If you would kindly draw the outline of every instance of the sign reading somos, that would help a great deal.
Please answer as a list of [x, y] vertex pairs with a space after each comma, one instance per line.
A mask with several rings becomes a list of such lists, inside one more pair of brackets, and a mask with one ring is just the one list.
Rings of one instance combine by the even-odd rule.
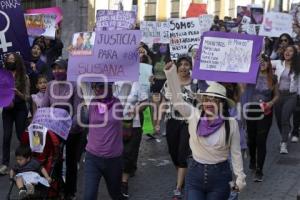
[[124, 80], [137, 81], [139, 78], [139, 64], [138, 47], [140, 43], [141, 39], [141, 32], [138, 30], [124, 30], [120, 31], [97, 31], [95, 41], [93, 52], [92, 56], [74, 56], [70, 55], [69, 59], [68, 76], [68, 81], [77, 81], [80, 75], [86, 75], [81, 81], [88, 82], [103, 82], [103, 76], [107, 78], [107, 81], [113, 82], [118, 81]]
[[196, 56], [193, 77], [202, 80], [226, 82], [256, 83], [256, 80], [259, 67], [259, 63], [258, 58], [262, 48], [263, 37], [233, 33], [213, 32], [205, 32], [201, 41], [199, 49]]

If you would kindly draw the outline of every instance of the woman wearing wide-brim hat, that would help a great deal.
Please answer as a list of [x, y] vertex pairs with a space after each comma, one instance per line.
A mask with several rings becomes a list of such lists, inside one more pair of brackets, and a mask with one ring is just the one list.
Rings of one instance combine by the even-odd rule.
[[[192, 106], [183, 101], [181, 94], [181, 90], [178, 79], [176, 67], [171, 62], [166, 65], [165, 70], [168, 85], [172, 95], [171, 100], [175, 109], [188, 121], [190, 138], [189, 142], [192, 153], [192, 158], [190, 162], [186, 178], [186, 193], [185, 195], [187, 200], [203, 200], [210, 199], [227, 200], [230, 194], [231, 189], [238, 191], [242, 190], [246, 184], [240, 145], [240, 137], [238, 125], [236, 120], [229, 117], [229, 107], [234, 105], [235, 102], [226, 97], [226, 88], [220, 84], [214, 82], [207, 88], [206, 92], [198, 93], [196, 97], [202, 105], [199, 109]], [[230, 153], [234, 173], [237, 178], [234, 187], [229, 186], [232, 179], [232, 175], [228, 158]]]

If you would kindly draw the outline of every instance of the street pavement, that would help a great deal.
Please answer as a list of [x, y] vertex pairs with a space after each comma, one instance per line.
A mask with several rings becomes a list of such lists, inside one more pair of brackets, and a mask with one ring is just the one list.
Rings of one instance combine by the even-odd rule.
[[[268, 152], [264, 172], [264, 181], [261, 183], [253, 183], [253, 176], [248, 169], [248, 158], [246, 158], [244, 164], [247, 177], [247, 187], [240, 194], [239, 200], [296, 200], [297, 193], [300, 188], [300, 143], [290, 144], [289, 147], [289, 155], [279, 155], [279, 147], [280, 137], [276, 126], [273, 125], [268, 138]], [[130, 199], [135, 200], [166, 200], [171, 199], [173, 190], [176, 182], [176, 172], [169, 157], [166, 145], [165, 137], [161, 136], [159, 137], [160, 141], [150, 140], [144, 135], [141, 145], [137, 171], [135, 177], [131, 178], [129, 185]], [[4, 176], [0, 178], [0, 200], [5, 199], [9, 187], [8, 176]], [[78, 191], [78, 198], [83, 200], [83, 194], [84, 176], [83, 172], [84, 168], [84, 163], [82, 163], [79, 174]], [[99, 188], [98, 200], [109, 200], [105, 183], [103, 179]], [[0, 116], [0, 149], [2, 149], [2, 121]], [[14, 135], [11, 157], [14, 161], [13, 152], [17, 143]]]

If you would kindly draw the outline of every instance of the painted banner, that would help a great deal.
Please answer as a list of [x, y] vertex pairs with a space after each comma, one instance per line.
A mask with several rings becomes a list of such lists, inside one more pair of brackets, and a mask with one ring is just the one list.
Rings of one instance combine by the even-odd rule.
[[53, 39], [55, 38], [56, 30], [56, 22], [55, 24], [56, 15], [54, 14], [25, 14], [25, 21], [27, 29], [28, 35], [31, 36], [35, 37], [38, 36], [43, 36], [48, 38]]
[[15, 84], [14, 79], [12, 73], [6, 70], [0, 69], [0, 78], [1, 76], [0, 83], [0, 107], [5, 107], [9, 105], [12, 101], [14, 97], [15, 94], [14, 89], [15, 86], [13, 85]]
[[22, 55], [25, 61], [30, 59], [30, 47], [28, 39], [27, 30], [25, 25], [24, 14], [21, 5], [20, 0], [0, 0], [0, 39], [0, 64], [3, 64], [3, 60], [5, 56], [10, 52], [15, 52]]
[[207, 14], [207, 4], [191, 3], [190, 4], [190, 5], [187, 11], [186, 15], [188, 18], [191, 17], [197, 17], [202, 15]]
[[46, 142], [47, 128], [39, 124], [31, 124], [28, 128], [29, 135], [30, 147], [33, 152], [35, 152], [42, 153], [44, 149]]
[[41, 108], [37, 109], [32, 121], [32, 124], [38, 124], [43, 126], [52, 131], [59, 136], [65, 140], [67, 139], [72, 125], [72, 120], [69, 114], [66, 110], [57, 108], [48, 107], [46, 108]]
[[56, 24], [60, 24], [62, 22], [63, 18], [63, 16], [62, 11], [60, 7], [50, 7], [48, 8], [44, 8], [32, 9], [26, 10], [26, 13], [29, 14], [55, 14], [56, 16]]
[[136, 20], [136, 13], [133, 11], [112, 10], [111, 10], [97, 10], [96, 23], [96, 30], [100, 31], [101, 30], [108, 30], [106, 31], [115, 30], [128, 30], [133, 29], [135, 28]]
[[292, 35], [293, 33], [293, 26], [292, 28], [293, 22], [293, 18], [291, 14], [282, 13], [278, 12], [269, 12], [265, 14], [264, 17], [263, 23], [260, 29], [259, 35], [263, 36], [274, 37], [278, 37], [282, 34], [285, 33], [289, 33], [287, 34]]
[[224, 82], [256, 83], [257, 74], [259, 69], [259, 63], [258, 58], [262, 49], [263, 37], [243, 34], [218, 32], [205, 32], [203, 36], [196, 58], [193, 73], [193, 78], [204, 80]]
[[72, 42], [72, 46], [69, 52], [74, 56], [79, 55], [83, 56], [84, 55], [92, 55], [93, 53], [93, 49], [95, 42], [95, 32], [81, 32], [79, 33], [75, 33], [73, 36]]
[[102, 31], [96, 32], [95, 44], [93, 51], [93, 55], [89, 56], [70, 56], [69, 59], [68, 77], [68, 81], [77, 81], [80, 76], [82, 81], [87, 82], [99, 82], [108, 81], [113, 82], [125, 80], [138, 81], [139, 73], [139, 62], [138, 49], [141, 39], [141, 32], [138, 30], [125, 30], [121, 31]]
[[147, 44], [160, 43], [168, 43], [170, 42], [169, 31], [170, 27], [170, 23], [168, 22], [149, 21], [141, 21], [140, 25], [140, 29], [142, 33], [142, 41]]
[[211, 15], [205, 15], [198, 18], [176, 19], [172, 19], [168, 22], [170, 22], [170, 47], [171, 59], [175, 61], [178, 57], [178, 56], [183, 54], [187, 54], [190, 48], [194, 49], [198, 49], [200, 41], [200, 37], [202, 33], [209, 30], [213, 22], [213, 16]]

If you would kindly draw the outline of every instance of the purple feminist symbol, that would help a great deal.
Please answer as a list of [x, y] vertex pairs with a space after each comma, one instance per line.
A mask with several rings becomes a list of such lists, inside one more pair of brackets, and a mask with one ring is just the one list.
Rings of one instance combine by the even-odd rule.
[[107, 108], [106, 104], [100, 103], [98, 105], [98, 111], [100, 114], [104, 114], [106, 112]]

